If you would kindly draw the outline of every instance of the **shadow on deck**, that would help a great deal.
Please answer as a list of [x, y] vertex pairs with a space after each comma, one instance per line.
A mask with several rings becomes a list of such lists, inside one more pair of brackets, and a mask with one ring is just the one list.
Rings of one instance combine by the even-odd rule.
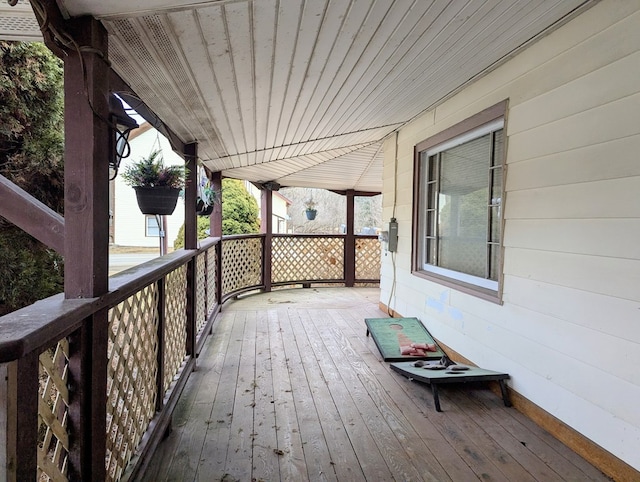
[[355, 481], [465, 481], [474, 480], [515, 481], [608, 480], [603, 474], [517, 411], [503, 406], [500, 398], [482, 386], [446, 387], [441, 388], [442, 413], [435, 412], [430, 387], [409, 381], [394, 372], [384, 363], [372, 339], [365, 336], [364, 318], [387, 316], [378, 309], [379, 290], [375, 288], [319, 288], [275, 291], [228, 302], [214, 324], [213, 334], [200, 356], [174, 413], [172, 430], [156, 452], [143, 481], [309, 481], [324, 480]]

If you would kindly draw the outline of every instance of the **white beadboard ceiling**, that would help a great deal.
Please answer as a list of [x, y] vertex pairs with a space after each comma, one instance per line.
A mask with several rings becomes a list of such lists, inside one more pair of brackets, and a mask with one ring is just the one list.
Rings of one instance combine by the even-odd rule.
[[[110, 34], [109, 55], [115, 70], [184, 142], [198, 141], [199, 157], [209, 169], [234, 177], [258, 182], [275, 180], [283, 185], [380, 192], [382, 188], [382, 140], [401, 126], [491, 68], [517, 50], [593, 2], [584, 0], [216, 0], [202, 1], [148, 0], [57, 0], [65, 16], [93, 15], [101, 20]], [[24, 22], [23, 39], [33, 27], [24, 16], [29, 4], [21, 0], [16, 7], [0, 6], [0, 38], [12, 38], [5, 30], [9, 17]], [[14, 25], [14, 39], [23, 30]]]

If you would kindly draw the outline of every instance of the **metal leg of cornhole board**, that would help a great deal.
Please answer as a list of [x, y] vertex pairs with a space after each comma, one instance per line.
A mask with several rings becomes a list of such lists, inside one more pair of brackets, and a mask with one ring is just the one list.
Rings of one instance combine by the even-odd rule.
[[499, 382], [500, 387], [503, 400], [505, 406], [507, 407], [511, 407], [512, 405], [509, 399], [506, 386], [504, 379], [500, 379]]
[[437, 412], [442, 412], [439, 399], [439, 395], [437, 387], [437, 384], [433, 383], [431, 383], [432, 392], [434, 400], [435, 407]]

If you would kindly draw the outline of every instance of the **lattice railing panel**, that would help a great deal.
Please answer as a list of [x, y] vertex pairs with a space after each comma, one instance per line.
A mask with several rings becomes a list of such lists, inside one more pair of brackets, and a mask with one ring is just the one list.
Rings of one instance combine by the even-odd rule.
[[380, 278], [381, 249], [379, 240], [376, 238], [364, 238], [356, 237], [356, 253], [355, 257], [356, 263], [356, 270], [355, 272], [356, 280], [372, 280]]
[[335, 280], [344, 279], [344, 237], [274, 237], [272, 245], [272, 283], [312, 280]]
[[184, 265], [168, 274], [165, 279], [165, 323], [164, 374], [163, 387], [166, 392], [183, 362], [186, 355], [186, 325], [187, 321], [186, 316], [186, 292], [187, 288], [186, 265]]
[[67, 339], [63, 339], [53, 348], [46, 351], [40, 355], [39, 360], [38, 437], [37, 460], [37, 480], [48, 481], [67, 481], [67, 467], [69, 451], [69, 438], [67, 430], [67, 423], [69, 400], [68, 382], [69, 348]]
[[106, 464], [108, 480], [119, 480], [124, 470], [135, 451], [155, 412], [158, 341], [158, 285], [154, 283], [144, 288], [109, 311], [109, 326], [107, 384], [107, 444]]
[[196, 325], [196, 333], [200, 333], [200, 332], [206, 324], [206, 266], [207, 252], [202, 252], [196, 258], [196, 311], [195, 315]]
[[244, 288], [261, 285], [262, 261], [262, 238], [257, 237], [254, 238], [227, 239], [223, 241], [222, 248], [222, 265], [223, 293], [226, 294]]
[[207, 295], [208, 303], [207, 303], [209, 310], [208, 315], [212, 312], [218, 301], [216, 298], [217, 288], [217, 254], [216, 249], [212, 248], [207, 251], [208, 260], [207, 265], [208, 272], [207, 279]]

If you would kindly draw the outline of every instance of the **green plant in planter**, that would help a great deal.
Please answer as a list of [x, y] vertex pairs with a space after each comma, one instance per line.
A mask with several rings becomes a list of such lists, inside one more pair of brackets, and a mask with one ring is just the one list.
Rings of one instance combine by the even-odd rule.
[[139, 207], [143, 214], [152, 214], [165, 215], [172, 214], [175, 208], [180, 190], [184, 188], [185, 184], [186, 170], [184, 166], [177, 165], [165, 166], [160, 150], [155, 150], [147, 157], [127, 166], [122, 173], [122, 177], [125, 183], [131, 186], [135, 189]]
[[196, 212], [200, 215], [208, 215], [212, 213], [213, 209], [213, 205], [220, 201], [220, 197], [219, 192], [212, 188], [209, 180], [205, 177], [202, 177], [198, 185], [196, 207]]
[[304, 202], [305, 206], [305, 213], [308, 220], [314, 220], [317, 214], [317, 210], [316, 207], [317, 203], [312, 199], [314, 198], [311, 198]]
[[122, 174], [122, 177], [126, 184], [135, 187], [165, 187], [182, 189], [185, 185], [185, 178], [186, 170], [184, 166], [177, 165], [169, 166], [165, 166], [163, 160], [162, 155], [160, 150], [155, 150], [147, 157], [127, 166]]

